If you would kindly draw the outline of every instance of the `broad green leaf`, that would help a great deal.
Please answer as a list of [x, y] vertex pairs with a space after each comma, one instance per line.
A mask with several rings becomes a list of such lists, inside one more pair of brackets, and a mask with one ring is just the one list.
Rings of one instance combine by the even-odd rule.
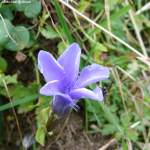
[[17, 84], [9, 88], [10, 96], [14, 98], [12, 99], [17, 99], [22, 98], [26, 96], [32, 95], [38, 93], [38, 85], [33, 83], [31, 84], [26, 87], [25, 86], [21, 84]]
[[91, 3], [92, 11], [96, 13], [98, 13], [104, 9], [103, 4], [104, 3], [103, 0], [97, 0], [99, 1], [95, 1], [94, 3]]
[[[26, 87], [21, 84], [17, 84], [9, 87], [9, 91], [10, 95], [13, 99], [20, 99], [25, 97], [32, 96], [34, 94], [38, 93], [38, 85], [33, 83], [34, 84], [31, 84], [27, 87]], [[30, 111], [37, 106], [36, 105], [36, 104], [33, 103], [33, 101], [30, 102], [23, 105], [19, 106], [18, 111], [20, 113], [24, 113]]]
[[58, 49], [58, 54], [61, 55], [64, 51], [66, 47], [64, 43], [65, 42], [61, 42], [57, 45]]
[[10, 84], [16, 84], [17, 82], [17, 75], [16, 74], [12, 75], [7, 75], [1, 74], [0, 77], [0, 86], [4, 87], [3, 81], [4, 79], [7, 85]]
[[104, 44], [97, 42], [95, 44], [94, 42], [90, 51], [90, 53], [93, 57], [94, 61], [98, 63], [102, 63], [100, 57], [102, 53], [103, 52], [107, 52], [108, 51]]
[[98, 50], [102, 52], [107, 52], [108, 50], [105, 45], [101, 43], [97, 43], [95, 47], [95, 50]]
[[[42, 126], [46, 126], [49, 116], [49, 112], [50, 110], [49, 106], [45, 108], [42, 108], [40, 111], [37, 107], [36, 113], [37, 115], [37, 123], [38, 127]], [[38, 111], [37, 112], [37, 110], [38, 110]]]
[[102, 134], [104, 135], [108, 135], [113, 134], [118, 131], [116, 127], [112, 124], [105, 124], [102, 130]]
[[2, 57], [0, 57], [0, 70], [1, 72], [5, 72], [7, 68], [7, 61]]
[[89, 7], [91, 2], [89, 1], [81, 0], [78, 5], [78, 10], [82, 13]]
[[0, 12], [5, 19], [13, 20], [14, 17], [13, 12], [13, 6], [11, 5], [4, 5], [0, 8]]
[[10, 102], [6, 104], [0, 106], [0, 111], [5, 111], [3, 110], [12, 109], [10, 108], [15, 107], [19, 105], [22, 105], [29, 102], [34, 101], [38, 98], [39, 95], [37, 94], [33, 94], [33, 95], [26, 97], [25, 97], [21, 99], [13, 100], [11, 104]]
[[9, 39], [9, 34], [11, 34], [11, 33], [14, 28], [10, 21], [6, 19], [2, 20], [0, 20], [0, 46], [3, 46], [5, 43], [6, 45], [6, 43]]
[[137, 141], [138, 137], [138, 133], [136, 131], [132, 129], [128, 129], [126, 132], [126, 136], [131, 140], [133, 141]]
[[30, 0], [31, 2], [32, 3], [20, 4], [16, 3], [18, 4], [14, 4], [16, 9], [16, 10], [20, 11], [24, 13], [26, 17], [31, 18], [38, 17], [36, 16], [40, 13], [42, 6], [41, 8], [41, 4], [39, 0]]
[[31, 0], [31, 3], [30, 3], [26, 6], [24, 10], [24, 14], [29, 18], [34, 18], [35, 17], [40, 13], [41, 9], [41, 5], [40, 1], [36, 0]]
[[120, 19], [121, 20], [118, 19], [117, 21], [113, 21], [112, 24], [112, 32], [118, 37], [125, 41], [126, 39], [125, 33], [124, 30], [124, 24], [122, 20]]
[[37, 142], [38, 142], [42, 145], [44, 145], [45, 142], [46, 130], [47, 132], [46, 127], [49, 116], [49, 110], [50, 112], [49, 106], [45, 108], [44, 108], [39, 111], [38, 107], [36, 111], [37, 115], [36, 117], [37, 119], [37, 124], [38, 128], [36, 133], [36, 137], [35, 137]]
[[[16, 10], [21, 12], [25, 10], [25, 6], [26, 8], [28, 4], [15, 3], [14, 4]], [[19, 0], [21, 1], [23, 0]]]
[[109, 7], [113, 9], [114, 8], [116, 4], [121, 2], [121, 0], [108, 0], [108, 3]]
[[43, 127], [39, 127], [36, 132], [35, 138], [37, 142], [43, 146], [44, 146], [45, 142], [45, 137], [46, 133], [44, 128]]
[[41, 28], [40, 31], [43, 36], [47, 39], [52, 39], [60, 37], [59, 36], [59, 34], [50, 26], [46, 26], [45, 28]]
[[16, 42], [16, 43], [10, 39], [6, 45], [5, 46], [6, 49], [14, 51], [18, 51], [23, 49], [27, 47], [30, 39], [30, 35], [28, 29], [26, 27], [22, 26], [17, 26], [17, 28], [16, 26], [11, 34], [14, 39]]
[[91, 47], [92, 50], [90, 51], [95, 52], [107, 52], [108, 51], [105, 45], [101, 43], [97, 42], [96, 42], [92, 44], [92, 49]]

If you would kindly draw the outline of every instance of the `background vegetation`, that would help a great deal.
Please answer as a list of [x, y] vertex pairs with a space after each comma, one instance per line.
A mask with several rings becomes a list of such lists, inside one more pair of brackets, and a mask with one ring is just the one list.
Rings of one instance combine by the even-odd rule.
[[[37, 143], [44, 145], [46, 136], [51, 136], [53, 130], [47, 128], [48, 121], [51, 116], [51, 110], [49, 103], [51, 99], [48, 97], [44, 97], [38, 94], [38, 89], [44, 82], [38, 71], [37, 64], [37, 54], [40, 49], [46, 50], [54, 54], [55, 57], [59, 56], [68, 45], [74, 41], [80, 44], [82, 48], [82, 57], [81, 68], [87, 64], [96, 63], [111, 67], [111, 76], [109, 80], [99, 85], [106, 88], [107, 92], [104, 103], [100, 104], [92, 101], [83, 101], [79, 104], [82, 108], [78, 114], [82, 114], [83, 122], [83, 130], [90, 134], [98, 134], [102, 135], [108, 139], [108, 146], [115, 142], [115, 148], [120, 147], [124, 150], [131, 149], [142, 149], [146, 150], [150, 149], [150, 76], [150, 63], [149, 59], [150, 49], [150, 10], [149, 12], [150, 4], [148, 0], [80, 0], [76, 1], [72, 0], [68, 1], [62, 0], [45, 1], [31, 0], [31, 3], [25, 4], [13, 3], [15, 4], [0, 4], [0, 132], [2, 136], [0, 138], [1, 147], [5, 149], [6, 145], [18, 145], [17, 149], [23, 149], [20, 143], [23, 139], [25, 148], [31, 147], [32, 149], [36, 149], [40, 146]], [[31, 133], [25, 137], [23, 133], [30, 132]], [[28, 141], [26, 145], [25, 141], [27, 136]]]

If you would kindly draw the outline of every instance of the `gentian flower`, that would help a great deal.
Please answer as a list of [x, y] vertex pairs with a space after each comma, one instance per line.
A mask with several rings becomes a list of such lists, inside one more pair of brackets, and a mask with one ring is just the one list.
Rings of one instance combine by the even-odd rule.
[[106, 67], [101, 66], [97, 64], [94, 64], [87, 66], [79, 73], [80, 60], [81, 50], [78, 44], [76, 43], [72, 43], [57, 60], [49, 53], [45, 51], [41, 50], [38, 55], [38, 66], [40, 71], [43, 75], [46, 82], [46, 83], [40, 90], [40, 94], [47, 96], [53, 96], [52, 104], [52, 108], [55, 113], [59, 116], [63, 116], [69, 112], [71, 108], [76, 109], [78, 108], [77, 103], [79, 99], [84, 98], [88, 98], [93, 100], [102, 101], [104, 97], [103, 96], [102, 90], [100, 87], [96, 87], [93, 91], [85, 87], [91, 84], [107, 79], [109, 76], [109, 69]]

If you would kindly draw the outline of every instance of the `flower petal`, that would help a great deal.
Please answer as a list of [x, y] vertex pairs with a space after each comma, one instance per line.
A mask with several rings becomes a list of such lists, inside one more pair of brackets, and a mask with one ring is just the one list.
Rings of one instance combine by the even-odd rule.
[[67, 49], [58, 59], [59, 64], [63, 67], [66, 73], [67, 77], [67, 79], [71, 82], [75, 81], [77, 77], [79, 70], [80, 60], [81, 50], [78, 44], [74, 43], [70, 45]]
[[77, 100], [81, 98], [87, 98], [95, 100], [102, 101], [104, 99], [102, 91], [98, 86], [95, 90], [94, 88], [94, 91], [92, 91], [88, 89], [84, 88], [76, 89], [72, 90], [69, 95], [70, 95], [72, 99], [76, 99]]
[[54, 113], [58, 114], [57, 115], [62, 117], [63, 116], [67, 114], [71, 109], [71, 107], [72, 109], [75, 105], [71, 98], [67, 95], [63, 95], [59, 96], [55, 96], [53, 100], [52, 106]]
[[79, 88], [84, 87], [90, 84], [98, 82], [98, 81], [107, 79], [109, 76], [109, 69], [106, 67], [101, 66], [97, 64], [94, 64], [90, 65], [86, 67], [82, 70], [78, 79], [75, 84], [75, 88]]
[[38, 55], [38, 66], [40, 71], [43, 75], [46, 81], [59, 80], [61, 79], [64, 73], [64, 71], [62, 67], [60, 65], [51, 54], [45, 51], [41, 50]]
[[61, 92], [60, 83], [58, 80], [54, 80], [52, 81], [51, 81], [45, 84], [40, 90], [40, 94], [47, 96], [58, 95], [60, 95]]

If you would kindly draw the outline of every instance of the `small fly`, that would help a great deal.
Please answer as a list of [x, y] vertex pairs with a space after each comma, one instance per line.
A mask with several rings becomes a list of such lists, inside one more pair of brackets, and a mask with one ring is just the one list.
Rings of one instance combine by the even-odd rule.
[[[105, 87], [99, 87], [102, 89], [102, 93], [104, 97], [105, 97], [112, 86], [112, 82], [108, 87], [104, 86]], [[99, 86], [98, 83], [97, 86]]]
[[102, 91], [104, 97], [107, 95], [108, 91], [106, 87], [104, 87], [103, 86]]

